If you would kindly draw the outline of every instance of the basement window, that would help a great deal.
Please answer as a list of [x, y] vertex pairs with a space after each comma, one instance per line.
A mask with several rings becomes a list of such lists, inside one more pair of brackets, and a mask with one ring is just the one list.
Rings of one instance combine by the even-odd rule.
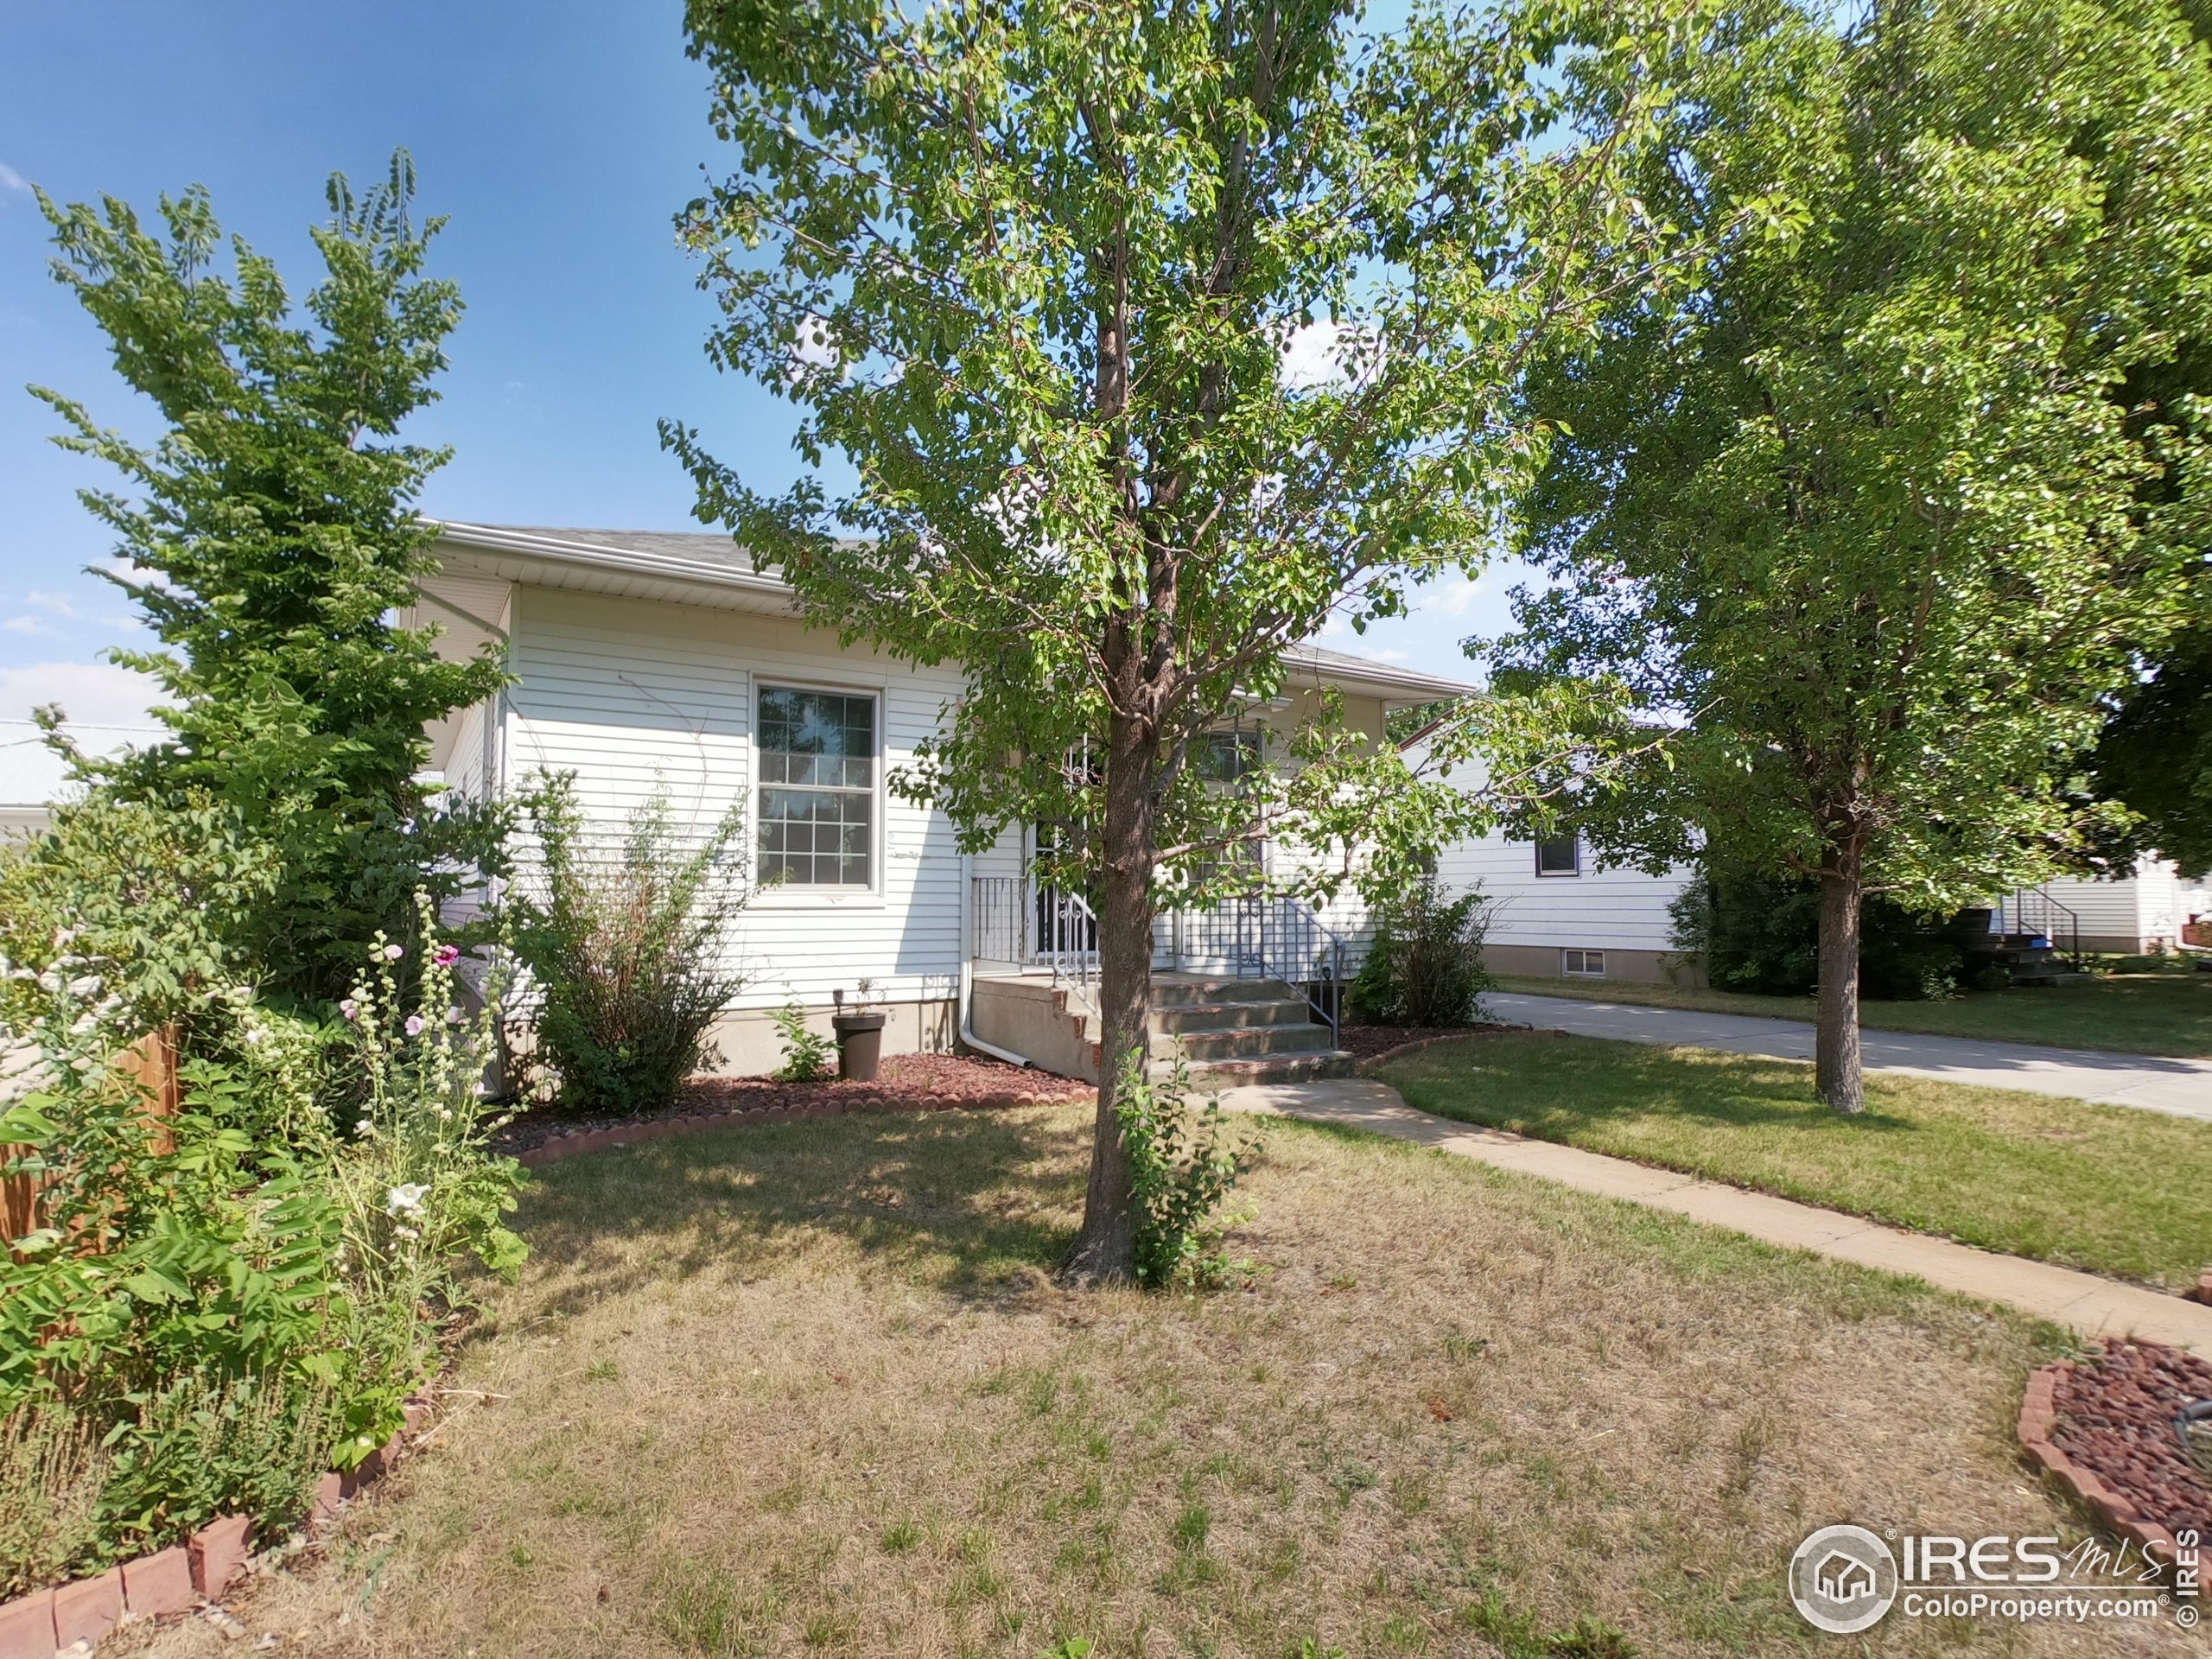
[[1538, 841], [1535, 844], [1535, 874], [1539, 877], [1578, 877], [1580, 874], [1580, 836], [1571, 836]]
[[1580, 949], [1564, 949], [1562, 952], [1562, 973], [1564, 976], [1584, 977], [1604, 977], [1605, 974], [1605, 951]]

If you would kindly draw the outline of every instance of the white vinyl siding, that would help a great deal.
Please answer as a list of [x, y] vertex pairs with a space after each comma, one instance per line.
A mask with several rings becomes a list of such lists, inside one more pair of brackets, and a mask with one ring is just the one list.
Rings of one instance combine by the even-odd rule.
[[[1607, 868], [1598, 861], [1586, 845], [1579, 849], [1579, 875], [1538, 875], [1533, 843], [1495, 833], [1447, 847], [1438, 856], [1436, 874], [1440, 886], [1454, 893], [1478, 884], [1492, 905], [1488, 943], [1501, 945], [1667, 953], [1675, 950], [1669, 906], [1695, 874], [1685, 865], [1656, 876], [1633, 868]], [[1454, 770], [1450, 780], [1462, 788], [1480, 787], [1481, 769], [1471, 765]], [[1422, 758], [1418, 747], [1406, 755], [1410, 765]]]
[[[510, 783], [519, 785], [536, 772], [575, 771], [578, 803], [590, 817], [612, 826], [664, 784], [681, 818], [702, 832], [736, 805], [746, 813], [744, 846], [757, 846], [753, 716], [755, 685], [841, 688], [877, 698], [880, 776], [896, 772], [962, 689], [957, 671], [900, 664], [783, 619], [533, 588], [519, 593], [512, 630], [515, 685], [507, 694]], [[793, 999], [817, 1005], [867, 977], [888, 1001], [950, 997], [956, 985], [962, 953], [963, 866], [949, 822], [938, 811], [910, 804], [881, 789], [876, 881], [871, 891], [779, 889], [759, 893], [739, 923], [739, 950], [750, 980], [736, 1007], [770, 1009]]]

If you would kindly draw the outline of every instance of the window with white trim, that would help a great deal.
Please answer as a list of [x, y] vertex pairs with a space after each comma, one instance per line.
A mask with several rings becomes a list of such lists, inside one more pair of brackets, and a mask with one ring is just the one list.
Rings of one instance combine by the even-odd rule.
[[1539, 877], [1575, 877], [1580, 874], [1580, 843], [1578, 836], [1570, 835], [1567, 836], [1540, 840], [1535, 845], [1535, 874]]
[[763, 686], [758, 690], [758, 846], [761, 881], [788, 888], [867, 890], [874, 886], [874, 854], [877, 799], [877, 699], [872, 695]]
[[1561, 971], [1564, 976], [1602, 977], [1605, 976], [1605, 951], [1580, 949], [1564, 949], [1562, 952]]

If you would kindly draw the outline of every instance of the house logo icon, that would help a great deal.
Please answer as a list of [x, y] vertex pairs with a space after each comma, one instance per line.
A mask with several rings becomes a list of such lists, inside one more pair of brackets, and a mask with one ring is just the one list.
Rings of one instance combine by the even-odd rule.
[[1791, 1599], [1804, 1619], [1819, 1630], [1835, 1634], [1852, 1634], [1869, 1629], [1888, 1611], [1898, 1592], [1898, 1576], [1895, 1560], [1886, 1543], [1871, 1530], [1850, 1524], [1823, 1528], [1808, 1536], [1794, 1553], [1788, 1573]]

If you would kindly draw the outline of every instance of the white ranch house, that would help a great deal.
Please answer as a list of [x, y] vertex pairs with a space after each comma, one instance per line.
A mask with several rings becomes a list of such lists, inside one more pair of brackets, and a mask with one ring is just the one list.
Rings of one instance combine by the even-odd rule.
[[[886, 783], [964, 689], [960, 671], [907, 664], [802, 625], [785, 583], [753, 569], [726, 536], [444, 524], [413, 620], [442, 626], [445, 650], [467, 655], [488, 641], [500, 647], [518, 683], [486, 706], [459, 713], [434, 732], [434, 766], [453, 788], [492, 795], [543, 772], [572, 772], [586, 812], [612, 823], [663, 785], [698, 823], [741, 807], [763, 886], [741, 919], [739, 947], [753, 978], [715, 1035], [730, 1071], [769, 1070], [781, 1053], [769, 1017], [794, 1001], [826, 1025], [836, 992], [852, 996], [864, 980], [891, 1013], [886, 1052], [949, 1048], [959, 1038], [1079, 1076], [1095, 1071], [1094, 1029], [1085, 1013], [1089, 929], [1079, 904], [1030, 885], [1025, 838], [1011, 832], [987, 854], [963, 855], [944, 813], [897, 799]], [[1331, 1062], [1328, 1028], [1298, 988], [1356, 967], [1365, 934], [1357, 906], [1343, 901], [1318, 913], [1287, 900], [1161, 922], [1162, 1041], [1176, 1033], [1193, 1060], [1247, 1073], [1319, 1071]], [[1339, 690], [1349, 723], [1381, 744], [1389, 710], [1466, 692], [1465, 684], [1307, 647], [1294, 653], [1287, 696], [1245, 720], [1294, 726], [1326, 685]]]
[[[460, 712], [432, 730], [434, 768], [457, 791], [493, 797], [543, 772], [573, 772], [584, 810], [611, 823], [663, 785], [700, 823], [741, 807], [764, 887], [742, 917], [739, 945], [752, 979], [715, 1034], [728, 1071], [764, 1071], [780, 1058], [769, 1016], [794, 1001], [825, 1027], [836, 993], [871, 992], [891, 1013], [886, 1052], [947, 1049], [961, 1039], [1077, 1076], [1096, 1071], [1095, 1024], [1085, 1014], [1090, 937], [1081, 905], [1029, 883], [1027, 837], [1011, 832], [986, 854], [961, 854], [944, 814], [893, 798], [886, 782], [963, 690], [958, 669], [916, 667], [802, 625], [785, 583], [753, 569], [724, 535], [447, 524], [409, 622], [438, 624], [443, 652], [469, 656], [488, 643], [502, 652], [517, 683], [486, 705]], [[1349, 895], [1317, 912], [1290, 899], [1163, 918], [1156, 935], [1160, 1041], [1223, 1071], [1268, 1075], [1326, 1070], [1332, 1063], [1327, 982], [1354, 972], [1368, 937], [1364, 912]], [[1688, 875], [1601, 868], [1572, 839], [1533, 845], [1494, 835], [1445, 849], [1437, 873], [1452, 890], [1478, 884], [1495, 906], [1488, 957], [1501, 972], [1582, 981], [1689, 979], [1699, 968], [1674, 952], [1668, 907]], [[2072, 925], [2081, 950], [2137, 951], [2179, 943], [2185, 923], [2212, 910], [2212, 895], [2155, 860], [2128, 880], [2064, 881], [2004, 900], [2005, 925]], [[1332, 686], [1353, 728], [1382, 743], [1389, 710], [1467, 693], [1466, 684], [1306, 646], [1294, 653], [1286, 696], [1243, 719], [1287, 731]], [[60, 775], [29, 721], [0, 721], [0, 833], [36, 827]], [[137, 728], [78, 731], [88, 747], [111, 748], [155, 734]]]

